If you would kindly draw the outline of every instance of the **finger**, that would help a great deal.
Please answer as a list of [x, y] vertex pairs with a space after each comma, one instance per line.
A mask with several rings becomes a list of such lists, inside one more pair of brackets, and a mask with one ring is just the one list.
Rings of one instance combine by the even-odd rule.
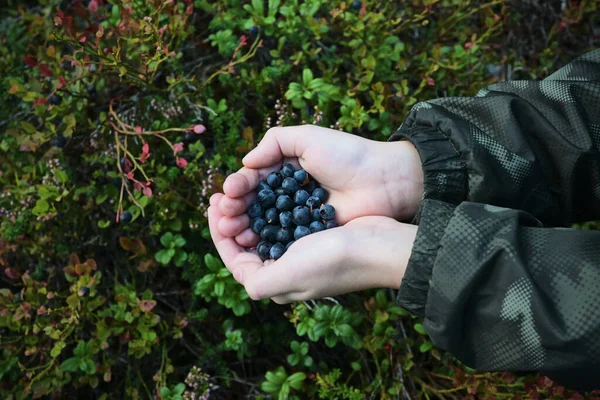
[[260, 239], [260, 237], [250, 229], [245, 229], [245, 230], [238, 234], [235, 238], [236, 241], [240, 246], [250, 248], [248, 247], [253, 247], [257, 245]]
[[238, 216], [244, 213], [248, 208], [254, 199], [256, 197], [254, 193], [249, 193], [244, 196], [236, 198], [232, 198], [226, 195], [222, 197], [218, 205], [220, 212], [224, 215], [229, 217], [233, 217]]
[[221, 200], [224, 195], [221, 193], [215, 193], [210, 197], [209, 202], [210, 206], [217, 206]]
[[243, 214], [235, 217], [230, 217], [224, 216], [219, 220], [218, 225], [219, 232], [225, 237], [232, 237], [236, 236], [250, 226], [250, 220], [247, 214]]
[[278, 162], [286, 157], [297, 158], [302, 158], [304, 152], [311, 141], [316, 140], [320, 130], [310, 125], [302, 126], [278, 127], [269, 129], [257, 147], [247, 154], [242, 161], [246, 167], [256, 169], [265, 167]]
[[234, 239], [223, 236], [218, 228], [218, 224], [223, 216], [215, 206], [210, 206], [207, 211], [209, 224], [209, 228], [214, 244], [224, 263], [228, 267], [228, 269], [235, 257], [242, 253], [244, 249], [236, 243]]
[[260, 181], [266, 178], [272, 171], [279, 170], [282, 164], [281, 159], [271, 164], [265, 166], [259, 169], [254, 169], [243, 167], [237, 172], [228, 176], [223, 185], [224, 192], [228, 197], [235, 198], [242, 197], [255, 189]]

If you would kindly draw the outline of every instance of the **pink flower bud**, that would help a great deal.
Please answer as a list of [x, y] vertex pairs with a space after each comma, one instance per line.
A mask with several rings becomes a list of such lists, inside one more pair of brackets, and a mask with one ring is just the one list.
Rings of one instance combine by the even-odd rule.
[[206, 127], [204, 125], [200, 124], [193, 126], [193, 130], [195, 134], [201, 134], [205, 132], [206, 131]]
[[147, 197], [151, 197], [152, 195], [152, 191], [150, 187], [145, 187], [143, 190], [143, 194]]
[[184, 158], [177, 158], [176, 162], [179, 167], [182, 168], [182, 169], [187, 167], [188, 163]]
[[176, 154], [182, 151], [183, 151], [183, 143], [178, 143], [173, 146], [174, 153]]

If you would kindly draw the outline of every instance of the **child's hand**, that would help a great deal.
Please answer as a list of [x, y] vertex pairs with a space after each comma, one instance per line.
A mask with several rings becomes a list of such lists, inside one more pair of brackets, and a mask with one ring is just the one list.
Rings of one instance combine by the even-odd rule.
[[248, 206], [255, 196], [253, 192], [260, 180], [265, 178], [271, 171], [279, 169], [284, 162], [290, 162], [303, 168], [329, 192], [330, 196], [327, 202], [335, 207], [339, 224], [344, 224], [356, 218], [366, 216], [382, 216], [404, 220], [411, 218], [416, 212], [423, 193], [423, 178], [419, 155], [413, 145], [407, 142], [378, 142], [330, 129], [308, 125], [270, 129], [259, 145], [243, 159], [245, 167], [228, 177], [224, 184], [225, 197], [218, 203], [219, 210], [226, 218], [221, 218], [217, 227], [223, 236], [236, 238], [238, 244], [247, 247], [255, 245], [259, 237], [249, 229], [250, 220], [245, 213]]
[[296, 241], [279, 260], [263, 262], [255, 252], [248, 252], [231, 237], [224, 237], [217, 227], [224, 217], [220, 210], [221, 203], [225, 198], [221, 193], [212, 196], [208, 214], [211, 234], [223, 262], [239, 283], [243, 284], [250, 297], [254, 300], [269, 298], [280, 304], [311, 299], [317, 299], [372, 288], [399, 288], [411, 251], [417, 229], [414, 225], [400, 223], [393, 219], [385, 217], [364, 217], [352, 220], [344, 226], [311, 234]]

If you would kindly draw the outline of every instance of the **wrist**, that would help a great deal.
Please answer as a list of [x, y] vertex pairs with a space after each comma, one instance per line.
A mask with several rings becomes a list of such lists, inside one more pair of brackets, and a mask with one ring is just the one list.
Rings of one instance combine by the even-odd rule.
[[394, 218], [401, 220], [411, 220], [416, 214], [423, 197], [424, 189], [424, 181], [423, 170], [420, 156], [414, 145], [408, 141], [385, 142], [378, 143], [382, 146], [382, 152], [386, 154], [384, 168], [387, 195], [394, 206]]

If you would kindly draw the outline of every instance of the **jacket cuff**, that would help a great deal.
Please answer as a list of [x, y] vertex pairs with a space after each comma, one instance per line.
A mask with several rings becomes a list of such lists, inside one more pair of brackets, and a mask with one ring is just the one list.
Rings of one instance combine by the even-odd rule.
[[[424, 199], [439, 200], [457, 205], [467, 199], [467, 178], [466, 165], [459, 153], [450, 140], [442, 131], [434, 127], [428, 127], [416, 125], [410, 126], [405, 122], [397, 132], [390, 137], [389, 141], [408, 140], [415, 146], [421, 158], [424, 180]], [[414, 221], [419, 221], [422, 210], [420, 209]]]
[[397, 304], [414, 315], [424, 317], [429, 289], [429, 285], [435, 260], [437, 256], [441, 240], [448, 224], [453, 215], [455, 206], [441, 201], [425, 199], [421, 204], [422, 214], [412, 252], [397, 297]]

